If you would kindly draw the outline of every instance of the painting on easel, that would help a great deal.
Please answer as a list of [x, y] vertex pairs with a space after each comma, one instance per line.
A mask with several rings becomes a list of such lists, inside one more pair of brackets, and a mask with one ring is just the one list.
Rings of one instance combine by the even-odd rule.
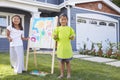
[[55, 22], [56, 22], [54, 17], [49, 17], [47, 18], [38, 18], [34, 19], [31, 27], [29, 37], [30, 35], [30, 43], [29, 47], [34, 48], [53, 48], [53, 44], [52, 33], [53, 30], [56, 25]]

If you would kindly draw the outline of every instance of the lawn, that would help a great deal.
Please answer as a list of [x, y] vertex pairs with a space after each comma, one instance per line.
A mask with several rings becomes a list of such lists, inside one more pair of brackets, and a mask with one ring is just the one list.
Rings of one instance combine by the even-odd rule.
[[[91, 62], [79, 59], [73, 59], [71, 62], [72, 76], [70, 80], [120, 80], [120, 68], [118, 68], [111, 66], [99, 63]], [[0, 80], [58, 80], [57, 77], [59, 74], [59, 69], [57, 59], [55, 59], [55, 69], [54, 67], [55, 71], [54, 74], [48, 74], [47, 76], [43, 77], [38, 76], [34, 76], [28, 73], [31, 73], [29, 72], [36, 69], [34, 65], [34, 59], [33, 54], [30, 54], [29, 62], [28, 71], [22, 74], [19, 74], [17, 75], [13, 73], [13, 69], [11, 69], [9, 59], [9, 54], [7, 53], [0, 53]], [[51, 65], [51, 55], [47, 55], [37, 54], [38, 70], [43, 71], [50, 73]], [[68, 80], [66, 79], [66, 75], [65, 73], [65, 78], [61, 79], [64, 80]]]

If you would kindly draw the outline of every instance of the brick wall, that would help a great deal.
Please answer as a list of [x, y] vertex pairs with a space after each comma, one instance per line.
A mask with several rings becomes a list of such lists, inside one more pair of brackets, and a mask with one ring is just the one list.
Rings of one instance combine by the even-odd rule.
[[[113, 14], [120, 15], [118, 12], [113, 9], [102, 2], [98, 1], [100, 2], [97, 2], [83, 3], [77, 4], [75, 6], [79, 7], [93, 10], [97, 11], [106, 12], [104, 13], [109, 13]], [[102, 9], [100, 9], [99, 10], [98, 5], [100, 3], [102, 4]]]

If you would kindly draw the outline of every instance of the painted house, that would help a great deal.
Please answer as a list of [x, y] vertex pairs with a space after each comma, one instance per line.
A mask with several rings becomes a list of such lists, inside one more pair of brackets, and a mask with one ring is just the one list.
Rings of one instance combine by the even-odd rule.
[[[0, 0], [0, 51], [8, 51], [9, 49], [9, 43], [7, 39], [6, 38], [6, 27], [11, 24], [11, 17], [16, 14], [19, 14], [22, 18], [22, 23], [24, 27], [25, 32], [25, 36], [28, 36], [29, 29], [30, 23], [30, 18], [32, 18], [37, 17], [35, 18], [44, 17], [53, 17], [58, 15], [63, 12], [67, 14], [69, 19], [68, 24], [69, 26], [73, 27], [76, 33], [76, 39], [73, 41], [72, 42], [73, 50], [77, 50], [81, 47], [83, 47], [83, 43], [87, 43], [89, 45], [86, 47], [90, 48], [91, 42], [100, 42], [102, 41], [106, 48], [106, 44], [105, 41], [118, 42], [120, 42], [120, 33], [119, 29], [120, 25], [120, 8], [118, 7], [109, 0]], [[24, 45], [25, 50], [27, 47], [27, 43], [25, 40]]]

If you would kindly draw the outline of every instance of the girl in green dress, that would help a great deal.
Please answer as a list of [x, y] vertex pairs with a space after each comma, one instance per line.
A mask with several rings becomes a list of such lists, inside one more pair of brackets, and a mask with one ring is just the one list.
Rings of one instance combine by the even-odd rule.
[[57, 78], [63, 78], [64, 76], [64, 71], [65, 65], [66, 63], [67, 71], [67, 78], [70, 78], [71, 77], [71, 73], [70, 70], [71, 72], [70, 65], [70, 60], [72, 60], [73, 54], [72, 50], [71, 41], [72, 40], [74, 39], [75, 35], [74, 31], [71, 27], [67, 26], [68, 19], [66, 15], [65, 14], [61, 14], [59, 17], [59, 20], [60, 26], [56, 27], [53, 33], [53, 37], [55, 41], [56, 39], [57, 43], [57, 57], [59, 61], [60, 65], [60, 76]]

